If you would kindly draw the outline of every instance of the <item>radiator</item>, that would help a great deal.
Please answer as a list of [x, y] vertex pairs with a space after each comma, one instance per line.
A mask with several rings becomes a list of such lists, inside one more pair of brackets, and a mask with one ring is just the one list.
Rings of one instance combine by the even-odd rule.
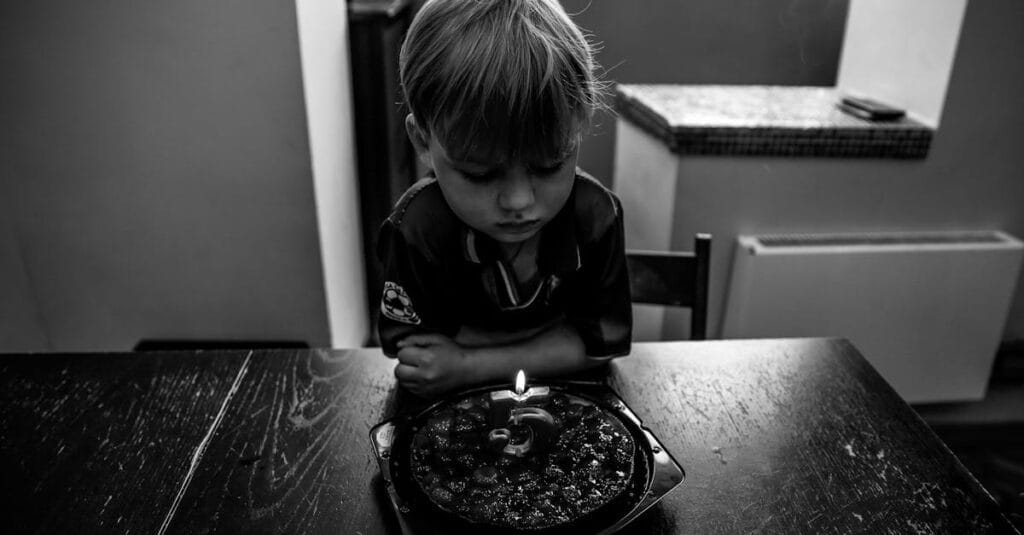
[[789, 235], [747, 235], [738, 237], [723, 318], [722, 335], [727, 338], [830, 336], [848, 338], [907, 402], [935, 402], [983, 399], [1020, 270], [1024, 249], [1020, 241], [1000, 231], [971, 232]]

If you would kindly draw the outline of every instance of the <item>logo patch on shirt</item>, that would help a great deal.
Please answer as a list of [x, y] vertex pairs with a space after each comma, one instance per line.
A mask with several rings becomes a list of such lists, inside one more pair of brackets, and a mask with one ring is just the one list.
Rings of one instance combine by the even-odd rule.
[[415, 311], [412, 306], [411, 300], [405, 290], [399, 285], [390, 281], [385, 281], [381, 304], [381, 311], [386, 317], [399, 322], [413, 325], [417, 325], [421, 324], [421, 320]]

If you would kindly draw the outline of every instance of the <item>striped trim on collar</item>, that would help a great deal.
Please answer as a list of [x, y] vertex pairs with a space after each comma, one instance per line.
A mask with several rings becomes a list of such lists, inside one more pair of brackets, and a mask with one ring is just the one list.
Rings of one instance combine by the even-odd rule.
[[464, 254], [466, 259], [471, 262], [478, 264], [482, 263], [477, 248], [476, 241], [476, 233], [471, 229], [467, 227], [464, 232], [465, 236], [463, 241], [464, 245]]

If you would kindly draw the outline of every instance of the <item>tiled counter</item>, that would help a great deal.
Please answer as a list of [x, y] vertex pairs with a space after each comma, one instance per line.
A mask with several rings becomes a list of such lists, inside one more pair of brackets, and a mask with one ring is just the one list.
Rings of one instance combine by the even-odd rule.
[[873, 122], [847, 115], [835, 106], [843, 96], [835, 89], [819, 87], [686, 85], [619, 85], [616, 91], [616, 110], [619, 116], [664, 142], [671, 151], [685, 155], [925, 158], [932, 136], [932, 128], [908, 118], [893, 122]]

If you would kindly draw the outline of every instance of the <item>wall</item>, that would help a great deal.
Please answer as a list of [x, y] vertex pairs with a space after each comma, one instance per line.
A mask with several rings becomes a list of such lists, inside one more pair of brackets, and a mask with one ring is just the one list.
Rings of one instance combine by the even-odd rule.
[[906, 109], [909, 115], [930, 126], [938, 126], [967, 0], [855, 0], [850, 4], [840, 67], [836, 85], [845, 93], [866, 96]]
[[0, 324], [34, 324], [43, 335], [17, 340], [0, 339], [0, 350], [125, 350], [144, 337], [299, 339], [316, 346], [330, 344], [304, 102], [295, 3], [260, 0], [83, 3], [66, 0], [32, 2], [4, 2], [0, 8], [0, 62], [5, 81], [0, 86], [0, 147], [2, 208], [8, 211], [0, 237], [0, 293], [20, 300], [18, 307], [0, 307]]
[[4, 186], [4, 182], [0, 180], [0, 351], [18, 352], [49, 349], [49, 341], [43, 329], [43, 324], [38, 314], [39, 309], [34, 295], [31, 291], [31, 284], [22, 253], [22, 245], [14, 231], [11, 206], [8, 200], [10, 196]]
[[301, 48], [303, 82], [312, 161], [321, 255], [332, 347], [353, 347], [365, 345], [368, 340], [370, 323], [362, 303], [366, 301], [365, 275], [362, 262], [363, 252], [356, 172], [347, 9], [347, 2], [326, 2], [319, 0], [296, 0]]
[[[848, 0], [646, 0], [614, 1], [562, 0], [563, 5], [577, 23], [592, 35], [601, 46], [597, 59], [607, 71], [605, 80], [622, 83], [694, 83], [834, 86], [836, 79]], [[611, 182], [614, 147], [614, 116], [601, 112], [596, 118], [597, 124], [581, 149], [580, 165], [607, 184]]]
[[[968, 3], [942, 117], [928, 157], [921, 161], [687, 157], [680, 159], [672, 247], [690, 250], [694, 231], [714, 233], [715, 241], [712, 263], [711, 332], [718, 332], [723, 297], [730, 271], [735, 235], [745, 233], [999, 228], [1024, 238], [1024, 150], [1024, 107], [1019, 96], [1024, 93], [1024, 63], [1019, 56], [1024, 47], [1024, 5], [1014, 0], [987, 0]], [[1024, 339], [1024, 282], [1019, 281], [1004, 335], [1005, 339]], [[667, 325], [679, 323], [669, 316]]]

